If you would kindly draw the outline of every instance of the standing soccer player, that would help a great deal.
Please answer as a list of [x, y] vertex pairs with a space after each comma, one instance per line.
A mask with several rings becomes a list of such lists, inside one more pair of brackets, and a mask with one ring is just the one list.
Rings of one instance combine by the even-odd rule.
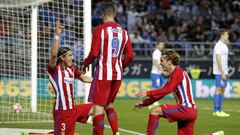
[[142, 100], [141, 100], [135, 104], [135, 109], [139, 109], [152, 103], [162, 98], [166, 95], [172, 92], [174, 96], [177, 101], [177, 104], [164, 104], [157, 107], [153, 107], [150, 111], [147, 129], [147, 135], [154, 135], [159, 123], [159, 116], [167, 119], [171, 122], [177, 121], [178, 129], [178, 135], [194, 135], [194, 124], [197, 117], [197, 111], [195, 103], [193, 98], [191, 81], [188, 75], [182, 68], [178, 66], [180, 61], [180, 57], [178, 53], [173, 50], [165, 50], [162, 54], [161, 60], [161, 64], [163, 71], [163, 73], [170, 74], [168, 81], [162, 88], [155, 90], [146, 91], [138, 93], [137, 96], [140, 96]]
[[221, 29], [220, 33], [220, 37], [219, 41], [215, 44], [213, 52], [213, 74], [215, 75], [216, 83], [216, 89], [214, 95], [214, 111], [213, 116], [225, 117], [229, 117], [230, 115], [222, 111], [222, 107], [223, 95], [225, 90], [227, 86], [228, 72], [228, 52], [229, 54], [228, 48], [226, 42], [228, 41], [229, 35], [229, 31], [226, 29]]
[[162, 72], [162, 68], [160, 64], [160, 62], [161, 54], [163, 50], [165, 45], [164, 46], [164, 42], [160, 41], [156, 44], [156, 48], [153, 52], [152, 57], [152, 66], [151, 75], [152, 85], [152, 89], [157, 89], [161, 88], [164, 83]]
[[59, 36], [62, 30], [62, 26], [60, 24], [59, 19], [56, 23], [55, 38], [51, 50], [50, 59], [49, 64], [47, 69], [49, 76], [50, 83], [53, 87], [55, 94], [55, 99], [53, 111], [54, 127], [54, 135], [74, 135], [75, 126], [77, 121], [79, 122], [86, 123], [88, 117], [91, 113], [92, 104], [88, 104], [74, 105], [74, 89], [73, 91], [74, 85], [74, 79], [80, 79], [81, 81], [90, 83], [92, 82], [92, 78], [83, 75], [72, 62], [73, 56], [71, 49], [67, 47], [63, 47], [59, 48], [58, 46], [59, 42], [58, 43]]
[[[85, 73], [91, 63], [97, 58], [97, 64], [94, 75], [94, 79], [91, 85], [88, 101], [93, 103], [93, 135], [103, 135], [104, 125], [104, 110], [105, 110], [111, 127], [114, 135], [119, 134], [118, 129], [118, 123], [117, 114], [113, 106], [114, 101], [122, 81], [122, 70], [132, 61], [133, 57], [132, 47], [131, 44], [128, 32], [117, 23], [114, 20], [116, 14], [116, 10], [113, 4], [108, 3], [103, 5], [102, 10], [103, 14], [103, 18], [104, 24], [100, 25], [93, 30], [91, 50], [88, 56], [84, 61], [84, 65], [81, 72]], [[122, 53], [125, 53], [122, 61]]]
[[[160, 41], [156, 44], [156, 48], [153, 52], [152, 57], [152, 64], [151, 77], [152, 85], [152, 89], [160, 89], [164, 83], [164, 79], [162, 73], [162, 68], [160, 64], [160, 62], [161, 54], [163, 50], [165, 45], [164, 46], [164, 42]], [[149, 109], [152, 109], [153, 106], [159, 106], [159, 102], [157, 101], [155, 102], [151, 105], [148, 106]]]

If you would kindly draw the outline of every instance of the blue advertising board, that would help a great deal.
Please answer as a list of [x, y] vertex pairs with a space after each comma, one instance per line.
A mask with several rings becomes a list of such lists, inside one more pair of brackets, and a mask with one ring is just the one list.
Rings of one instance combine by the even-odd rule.
[[[0, 97], [17, 97], [15, 96], [29, 97], [31, 94], [31, 83], [30, 79], [24, 79], [26, 80], [19, 78], [20, 79], [1, 78], [0, 83]], [[151, 88], [151, 81], [152, 80], [148, 79], [130, 78], [132, 79], [124, 79], [121, 86], [119, 91], [117, 97], [122, 98], [135, 98], [135, 95], [139, 92], [145, 90], [150, 90]], [[193, 80], [192, 78], [193, 96], [196, 98], [212, 98], [214, 93], [215, 87], [215, 80], [211, 79], [205, 79]], [[225, 98], [240, 98], [240, 81], [236, 79], [234, 79], [229, 81], [226, 89], [224, 95]], [[54, 96], [54, 94], [49, 90], [48, 85], [49, 81], [47, 80], [49, 79], [41, 78], [39, 79], [38, 80], [38, 98], [49, 98]], [[81, 89], [75, 85], [75, 94], [80, 91], [84, 91], [83, 86], [82, 84], [80, 87]]]

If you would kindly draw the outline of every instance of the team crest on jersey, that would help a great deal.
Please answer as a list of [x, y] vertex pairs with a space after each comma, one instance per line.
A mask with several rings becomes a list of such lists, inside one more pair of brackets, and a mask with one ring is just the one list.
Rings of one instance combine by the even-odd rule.
[[122, 30], [121, 29], [113, 28], [110, 30], [114, 33], [122, 33]]

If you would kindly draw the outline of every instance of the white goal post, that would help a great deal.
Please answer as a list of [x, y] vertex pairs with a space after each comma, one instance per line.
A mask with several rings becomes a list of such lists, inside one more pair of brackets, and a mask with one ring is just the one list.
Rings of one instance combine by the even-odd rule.
[[[44, 122], [52, 121], [52, 111], [54, 100], [54, 95], [49, 84], [46, 72], [49, 56], [49, 52], [53, 42], [55, 25], [56, 19], [60, 18], [60, 22], [64, 25], [64, 29], [60, 37], [60, 41], [59, 46], [67, 46], [72, 48], [74, 56], [74, 62], [80, 70], [84, 58], [85, 58], [90, 50], [91, 44], [91, 0], [1, 0], [0, 3], [0, 110], [0, 123], [31, 122]], [[87, 97], [90, 86], [89, 84], [84, 84], [76, 80], [75, 91], [75, 99], [79, 104], [79, 99]], [[87, 75], [91, 76], [90, 71]]]

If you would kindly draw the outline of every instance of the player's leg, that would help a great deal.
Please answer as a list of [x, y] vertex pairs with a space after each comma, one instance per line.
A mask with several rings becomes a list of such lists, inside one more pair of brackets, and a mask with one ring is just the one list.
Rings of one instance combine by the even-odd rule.
[[54, 135], [58, 135], [62, 134], [71, 135], [69, 134], [73, 135], [74, 133], [76, 121], [74, 119], [73, 111], [71, 110], [62, 111], [60, 110], [55, 110], [53, 111], [54, 123]]
[[191, 120], [193, 121], [181, 121], [177, 122], [178, 130], [178, 135], [194, 135], [194, 128], [195, 120]]
[[[166, 118], [171, 122], [178, 121], [176, 122], [180, 123], [178, 131], [178, 134], [183, 135], [193, 135], [194, 129], [194, 124], [197, 117], [197, 109], [188, 107], [187, 106], [183, 106], [179, 104], [175, 104], [177, 105], [161, 105], [162, 112], [164, 117]], [[180, 133], [184, 133], [185, 134], [180, 134]]]
[[75, 106], [76, 110], [77, 110], [74, 115], [77, 122], [80, 122], [85, 124], [87, 122], [89, 115], [90, 117], [93, 113], [92, 104], [90, 103], [85, 103], [87, 104], [83, 104], [77, 105]]
[[108, 103], [108, 104], [105, 108], [106, 113], [108, 118], [108, 120], [112, 129], [113, 135], [119, 134], [118, 131], [118, 120], [117, 113], [113, 106], [113, 103], [116, 97], [117, 93], [118, 92], [122, 82], [122, 80], [113, 80], [111, 84], [111, 90], [109, 94]]
[[161, 107], [153, 107], [150, 111], [149, 116], [147, 128], [147, 135], [154, 135], [157, 128], [158, 128], [159, 120], [159, 116], [163, 116], [162, 110]]
[[118, 131], [118, 120], [117, 113], [114, 108], [111, 102], [105, 109], [109, 123], [111, 127], [113, 134], [114, 135], [116, 135]]
[[223, 96], [225, 89], [227, 85], [227, 81], [223, 81], [221, 78], [221, 75], [215, 75], [216, 83], [216, 88], [213, 99], [214, 99], [214, 111], [213, 116], [226, 117], [230, 115], [225, 113], [222, 110], [222, 104]]
[[103, 135], [104, 129], [104, 107], [96, 104], [94, 105], [93, 106], [93, 135]]
[[[110, 91], [110, 86], [111, 82], [110, 81], [100, 80], [93, 80], [92, 84], [91, 85], [90, 92], [88, 100], [90, 102], [92, 102], [93, 106], [93, 134], [96, 135], [103, 135], [104, 127], [104, 107], [106, 107], [107, 103], [107, 99], [109, 95]], [[103, 98], [104, 97], [106, 98]]]
[[[220, 114], [222, 117], [228, 117], [231, 115], [229, 114], [224, 112], [222, 109], [223, 95], [224, 95], [225, 87], [221, 89], [221, 92], [219, 98], [219, 104], [218, 102], [219, 106]], [[227, 84], [226, 83], [226, 85], [227, 85]]]

